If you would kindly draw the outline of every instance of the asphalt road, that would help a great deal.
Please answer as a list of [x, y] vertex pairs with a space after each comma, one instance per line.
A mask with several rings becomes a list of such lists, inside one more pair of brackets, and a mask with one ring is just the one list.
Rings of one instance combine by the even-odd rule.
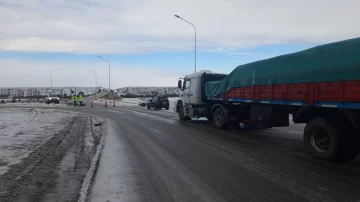
[[175, 113], [149, 110], [136, 106], [107, 107], [96, 106], [92, 108], [74, 108], [74, 110], [106, 117], [111, 121], [112, 128], [108, 136], [92, 192], [92, 201], [241, 201], [342, 201], [360, 201], [360, 162], [359, 158], [351, 162], [340, 164], [327, 163], [311, 159], [303, 148], [302, 137], [303, 125], [292, 125], [286, 128], [279, 128], [256, 130], [217, 130], [205, 121], [192, 121], [180, 122]]

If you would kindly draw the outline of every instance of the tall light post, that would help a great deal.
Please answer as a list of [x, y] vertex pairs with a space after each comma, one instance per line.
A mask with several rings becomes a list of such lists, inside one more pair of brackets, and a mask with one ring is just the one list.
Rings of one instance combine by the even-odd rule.
[[108, 62], [109, 66], [109, 92], [111, 90], [110, 87], [110, 61], [102, 57], [98, 56], [98, 58], [102, 59]]
[[188, 21], [182, 18], [178, 15], [175, 15], [175, 17], [180, 19], [184, 21], [193, 26], [193, 27], [195, 31], [195, 38], [194, 53], [195, 67], [195, 74], [196, 72], [196, 29], [195, 25]]
[[[71, 77], [70, 80], [70, 91], [73, 91], [72, 90], [71, 88], [72, 86], [72, 79], [74, 78], [78, 78], [78, 76], [73, 76], [75, 77]], [[72, 96], [72, 92], [71, 92], [71, 94]], [[75, 93], [76, 95], [76, 92]]]
[[50, 72], [50, 76], [51, 88], [51, 94], [52, 92], [52, 73], [56, 71], [59, 71], [59, 69], [57, 69], [55, 70]]
[[98, 92], [97, 87], [97, 75], [95, 71], [91, 70], [89, 70], [89, 71], [94, 73], [95, 77], [95, 101], [97, 98], [97, 90]]

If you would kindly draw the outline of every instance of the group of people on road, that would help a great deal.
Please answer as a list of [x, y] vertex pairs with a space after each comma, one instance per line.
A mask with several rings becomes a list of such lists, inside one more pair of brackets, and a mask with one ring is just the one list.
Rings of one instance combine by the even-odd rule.
[[76, 96], [78, 95], [74, 95], [72, 96], [72, 100], [74, 104], [74, 106], [76, 106], [78, 101], [79, 103], [79, 105], [82, 106], [83, 98], [84, 97], [80, 94], [81, 95]]

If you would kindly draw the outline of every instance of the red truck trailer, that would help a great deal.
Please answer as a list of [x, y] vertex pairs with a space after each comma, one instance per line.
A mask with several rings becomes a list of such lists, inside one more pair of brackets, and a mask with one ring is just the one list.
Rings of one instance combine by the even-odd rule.
[[355, 159], [360, 150], [360, 38], [333, 43], [320, 46], [296, 53], [290, 54], [239, 66], [228, 75], [215, 74], [205, 71], [186, 76], [183, 80], [179, 81], [178, 86], [182, 91], [176, 109], [181, 120], [186, 120], [193, 117], [206, 117], [211, 120], [216, 128], [222, 128], [236, 126], [242, 123], [249, 127], [262, 128], [289, 126], [289, 114], [292, 114], [294, 123], [305, 123], [304, 138], [305, 147], [312, 157], [328, 161], [345, 161]]

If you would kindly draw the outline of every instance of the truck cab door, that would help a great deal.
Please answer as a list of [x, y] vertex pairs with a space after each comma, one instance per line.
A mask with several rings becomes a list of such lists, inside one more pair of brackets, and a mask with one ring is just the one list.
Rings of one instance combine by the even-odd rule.
[[190, 79], [186, 79], [184, 80], [183, 89], [184, 93], [184, 97], [183, 102], [184, 100], [185, 105], [188, 104], [190, 104], [190, 95], [191, 97], [190, 90], [191, 81]]

